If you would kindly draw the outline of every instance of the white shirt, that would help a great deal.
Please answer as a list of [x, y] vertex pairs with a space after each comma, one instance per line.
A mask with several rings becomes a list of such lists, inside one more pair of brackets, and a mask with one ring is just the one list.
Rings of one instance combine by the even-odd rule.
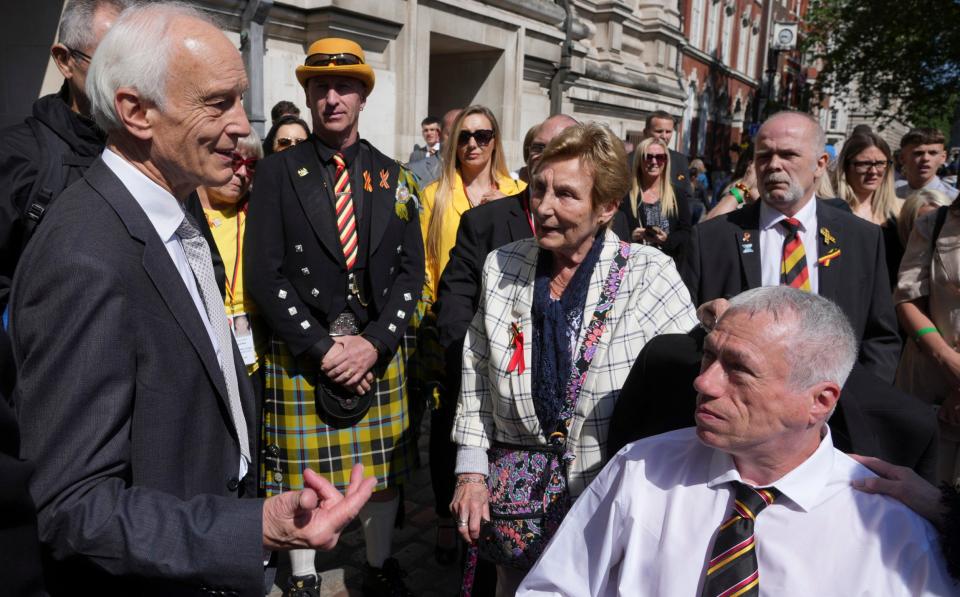
[[[939, 176], [934, 176], [921, 188], [931, 190], [936, 190], [942, 192], [951, 200], [955, 200], [960, 192], [958, 189], [947, 184]], [[920, 189], [913, 189], [905, 178], [896, 182], [895, 193], [900, 198], [906, 199], [914, 192]]]
[[[621, 450], [576, 502], [542, 557], [520, 585], [517, 596], [530, 597], [543, 595], [697, 597], [700, 592], [715, 533], [732, 509], [734, 491], [729, 481], [741, 479], [730, 456], [700, 443], [692, 427], [638, 441]], [[874, 476], [870, 471], [834, 448], [828, 432], [815, 453], [773, 485], [784, 494], [758, 515], [755, 529], [760, 595], [781, 597], [840, 596], [958, 595], [960, 588], [948, 575], [932, 525], [892, 498], [864, 493], [850, 487], [853, 479]]]
[[[762, 286], [779, 286], [781, 277], [781, 264], [784, 240], [787, 233], [785, 227], [779, 223], [787, 217], [761, 201], [760, 212], [760, 240], [761, 278]], [[814, 195], [794, 217], [801, 222], [800, 236], [805, 251], [811, 289], [814, 294], [818, 294], [818, 233], [816, 209], [818, 199]]]
[[[105, 164], [117, 177], [141, 207], [161, 239], [191, 298], [199, 314], [217, 357], [222, 372], [223, 360], [220, 346], [205, 309], [194, 275], [179, 238], [176, 232], [185, 217], [183, 208], [177, 199], [120, 156], [106, 147], [101, 156]], [[244, 477], [248, 468], [247, 462], [241, 456], [240, 461], [240, 479]]]

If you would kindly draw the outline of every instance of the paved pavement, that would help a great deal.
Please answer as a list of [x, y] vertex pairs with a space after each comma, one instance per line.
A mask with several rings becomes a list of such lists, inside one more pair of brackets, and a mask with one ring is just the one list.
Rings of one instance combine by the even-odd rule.
[[[406, 520], [403, 528], [394, 530], [394, 555], [407, 575], [405, 581], [412, 592], [419, 597], [451, 597], [458, 594], [460, 584], [460, 566], [442, 567], [434, 559], [434, 549], [437, 517], [434, 510], [428, 463], [427, 442], [429, 431], [429, 416], [426, 416], [419, 444], [421, 466], [415, 473], [405, 492]], [[362, 580], [361, 571], [365, 556], [362, 530], [356, 520], [342, 536], [336, 549], [330, 552], [319, 552], [317, 558], [317, 569], [322, 575], [321, 597], [363, 596], [360, 588]], [[284, 579], [289, 572], [287, 567], [282, 564], [277, 579]], [[275, 585], [269, 597], [279, 597], [283, 594]]]

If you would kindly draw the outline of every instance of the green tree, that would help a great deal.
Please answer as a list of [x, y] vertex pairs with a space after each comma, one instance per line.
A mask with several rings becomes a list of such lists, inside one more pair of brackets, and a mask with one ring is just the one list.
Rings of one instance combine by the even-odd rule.
[[804, 48], [823, 61], [815, 88], [818, 93], [843, 96], [852, 89], [863, 106], [873, 106], [880, 118], [896, 117], [919, 125], [944, 127], [953, 118], [960, 95], [960, 0], [813, 0], [806, 16]]

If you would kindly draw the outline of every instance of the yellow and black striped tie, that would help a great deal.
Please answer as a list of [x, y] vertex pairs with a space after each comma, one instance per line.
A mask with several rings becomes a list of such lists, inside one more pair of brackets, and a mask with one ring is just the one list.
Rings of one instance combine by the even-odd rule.
[[785, 218], [780, 222], [786, 230], [786, 234], [783, 246], [781, 265], [781, 285], [785, 285], [808, 292], [812, 292], [804, 246], [800, 234], [800, 221], [794, 218]]
[[735, 480], [735, 500], [732, 513], [720, 526], [707, 568], [701, 597], [738, 597], [759, 595], [759, 573], [755, 547], [754, 528], [755, 519], [763, 510], [782, 494], [774, 488], [756, 489]]

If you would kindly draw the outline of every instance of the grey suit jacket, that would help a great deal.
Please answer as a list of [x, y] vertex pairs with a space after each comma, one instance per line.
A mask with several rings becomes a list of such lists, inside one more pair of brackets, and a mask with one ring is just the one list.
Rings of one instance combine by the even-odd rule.
[[[30, 489], [38, 509], [39, 533], [48, 558], [46, 576], [52, 595], [94, 586], [100, 595], [190, 595], [212, 588], [244, 595], [262, 595], [262, 501], [238, 498], [251, 485], [251, 475], [238, 481], [239, 448], [229, 413], [226, 390], [214, 350], [196, 308], [162, 242], [143, 210], [99, 158], [83, 179], [64, 191], [24, 254], [13, 283], [11, 327], [14, 354], [20, 375], [14, 399], [22, 432], [21, 456], [37, 464]], [[251, 438], [256, 406], [245, 372], [238, 367], [241, 395]], [[234, 345], [235, 363], [243, 363]]]

